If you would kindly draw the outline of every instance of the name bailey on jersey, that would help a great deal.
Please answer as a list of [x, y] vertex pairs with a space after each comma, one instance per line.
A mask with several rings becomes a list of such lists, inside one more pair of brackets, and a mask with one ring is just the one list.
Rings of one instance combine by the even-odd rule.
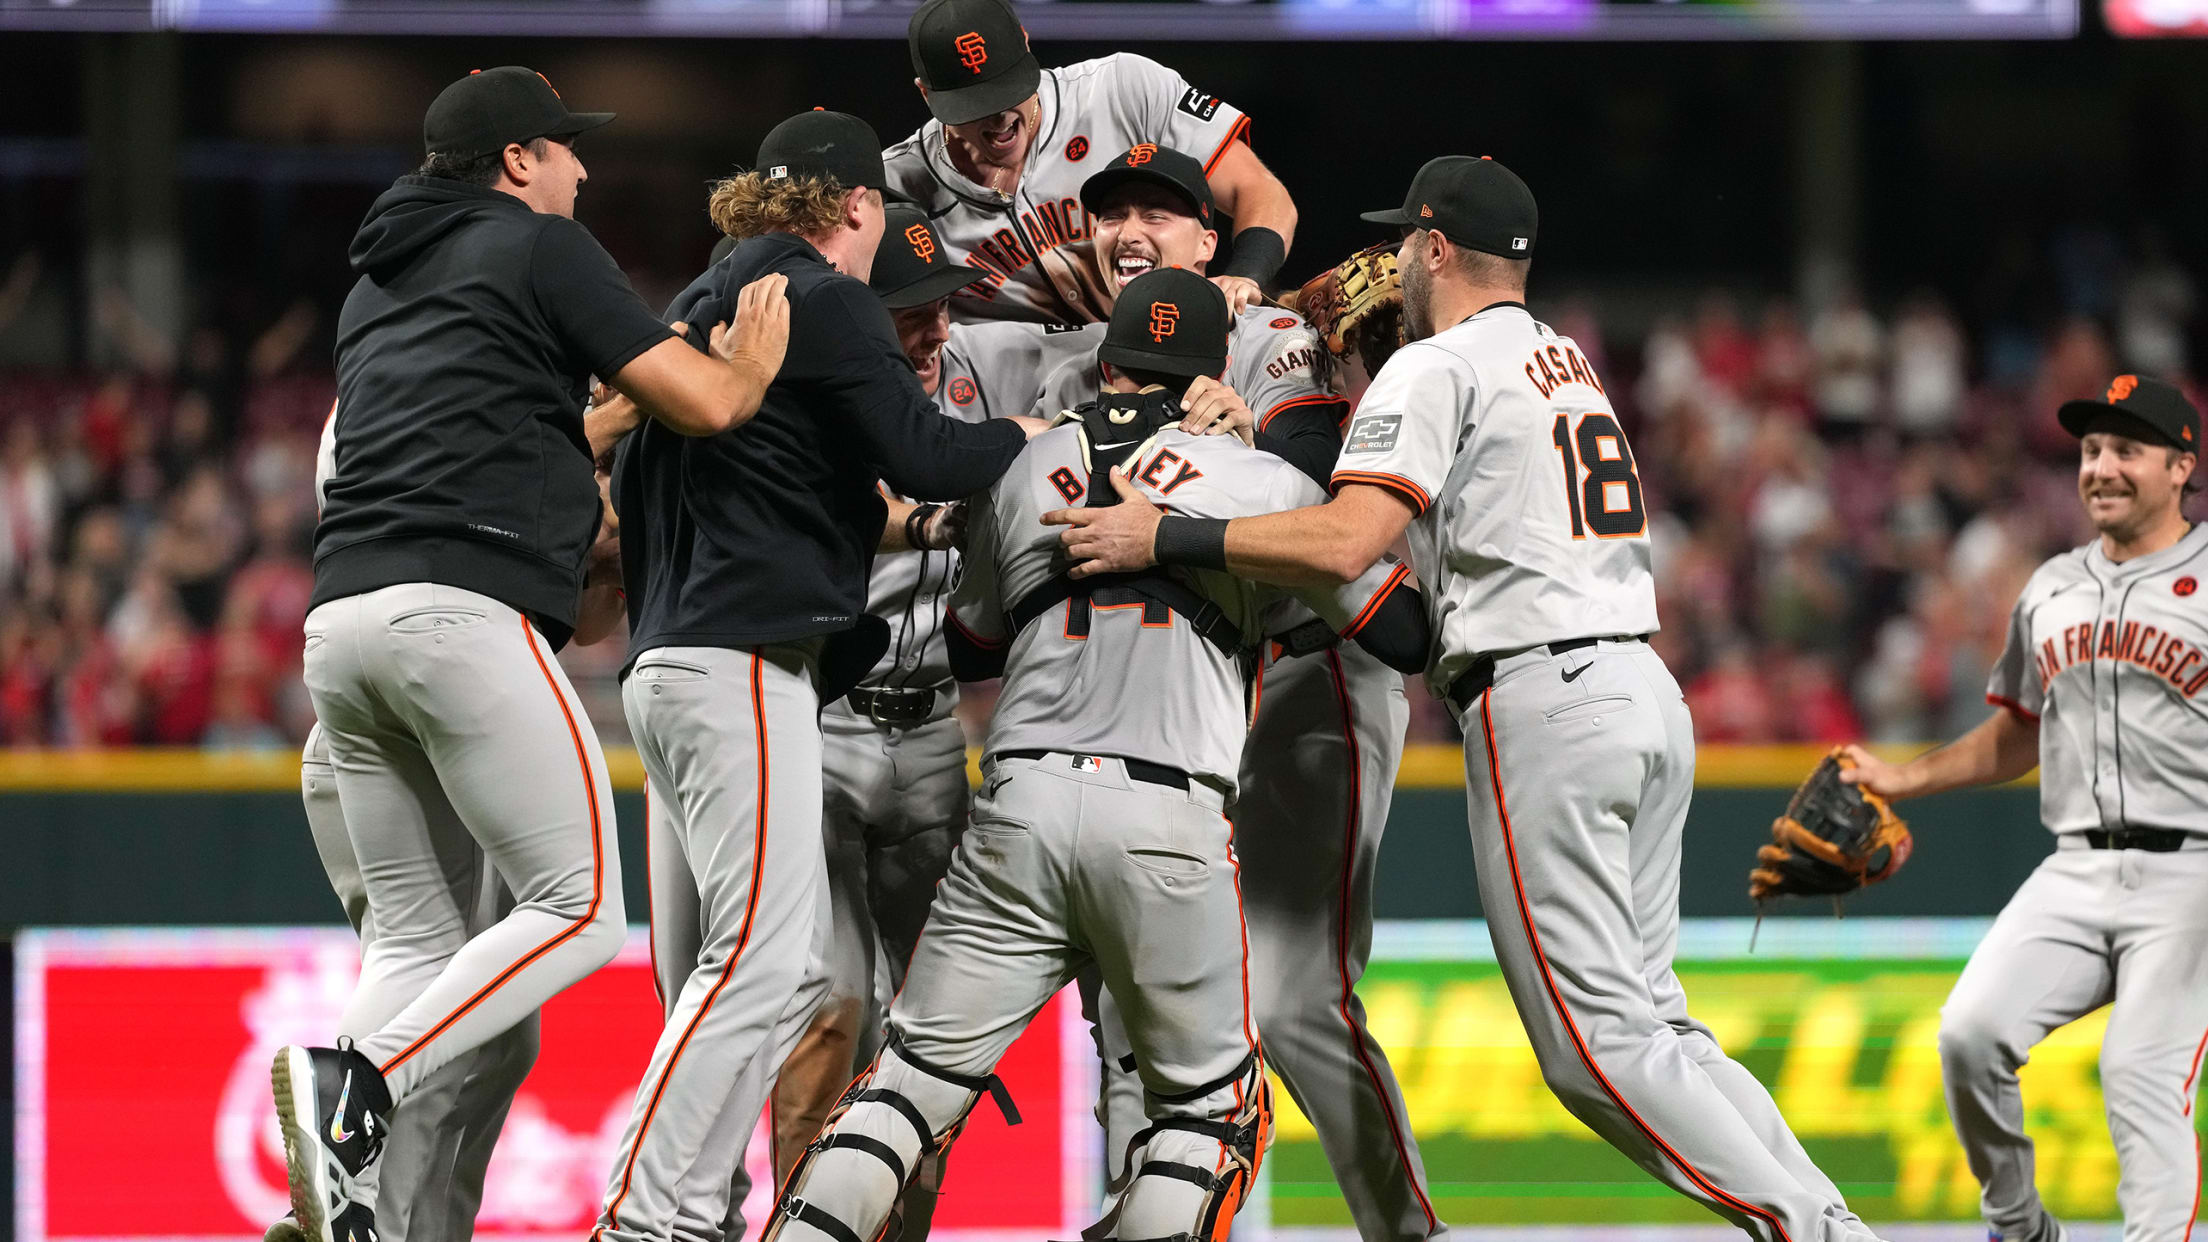
[[2092, 660], [2114, 660], [2133, 664], [2162, 678], [2188, 699], [2208, 684], [2208, 656], [2200, 648], [2148, 624], [2102, 620], [2097, 626], [2089, 621], [2061, 629], [2059, 651], [2055, 637], [2044, 639], [2036, 658], [2041, 685], [2051, 685], [2057, 673]]

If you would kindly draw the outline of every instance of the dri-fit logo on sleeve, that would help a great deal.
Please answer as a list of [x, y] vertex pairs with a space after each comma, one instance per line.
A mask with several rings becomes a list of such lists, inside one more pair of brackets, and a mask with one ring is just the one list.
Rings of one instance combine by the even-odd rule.
[[984, 38], [977, 32], [969, 32], [959, 36], [954, 42], [954, 49], [959, 56], [961, 64], [969, 70], [977, 73], [986, 62], [988, 57]]
[[1363, 416], [1354, 421], [1345, 440], [1343, 453], [1380, 453], [1392, 450], [1397, 444], [1402, 416], [1397, 414]]

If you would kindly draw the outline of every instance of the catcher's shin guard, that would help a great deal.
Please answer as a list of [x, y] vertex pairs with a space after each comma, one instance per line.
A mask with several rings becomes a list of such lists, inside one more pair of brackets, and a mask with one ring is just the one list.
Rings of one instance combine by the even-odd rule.
[[1134, 1175], [1117, 1209], [1114, 1235], [1123, 1239], [1193, 1238], [1197, 1242], [1225, 1242], [1235, 1215], [1250, 1190], [1271, 1137], [1272, 1119], [1270, 1087], [1255, 1049], [1230, 1075], [1185, 1094], [1151, 1097], [1168, 1110], [1208, 1102], [1206, 1097], [1217, 1097], [1221, 1105], [1209, 1116], [1156, 1115], [1152, 1125], [1134, 1142]]
[[947, 1148], [984, 1091], [990, 1093], [1011, 1125], [1020, 1119], [998, 1078], [958, 1074], [929, 1064], [907, 1052], [895, 1028], [888, 1029], [886, 1046], [873, 1066], [847, 1089], [818, 1137], [797, 1157], [761, 1242], [871, 1242], [879, 1236], [900, 1193], [915, 1176], [923, 1159]]

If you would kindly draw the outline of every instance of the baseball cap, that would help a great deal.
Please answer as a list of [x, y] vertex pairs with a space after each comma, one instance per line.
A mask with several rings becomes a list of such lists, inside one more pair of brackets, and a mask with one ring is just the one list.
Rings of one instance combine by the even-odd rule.
[[781, 121], [763, 139], [758, 150], [756, 169], [769, 180], [810, 176], [824, 177], [846, 188], [885, 189], [887, 182], [878, 136], [867, 122], [851, 114], [816, 108]]
[[1178, 376], [1219, 375], [1227, 363], [1230, 318], [1224, 294], [1201, 275], [1186, 268], [1164, 268], [1145, 273], [1119, 292], [1097, 358], [1108, 364]]
[[1138, 143], [1092, 175], [1081, 185], [1080, 198], [1083, 207], [1093, 215], [1117, 187], [1138, 181], [1162, 185], [1178, 194], [1205, 227], [1213, 226], [1214, 198], [1200, 162], [1183, 152], [1149, 143]]
[[567, 138], [613, 121], [615, 113], [570, 113], [556, 90], [540, 73], [522, 66], [505, 66], [475, 71], [444, 88], [429, 107], [422, 126], [426, 153], [462, 157], [491, 154], [511, 143], [525, 143], [542, 137]]
[[869, 284], [889, 310], [898, 310], [934, 302], [986, 277], [985, 271], [948, 261], [934, 227], [924, 212], [911, 206], [897, 205], [886, 208], [884, 231], [873, 261]]
[[915, 12], [908, 25], [908, 46], [915, 71], [926, 89], [930, 113], [946, 125], [967, 124], [1016, 107], [1036, 93], [1042, 72], [1018, 17], [1005, 0], [929, 0]]
[[1437, 230], [1457, 245], [1510, 258], [1530, 258], [1537, 233], [1538, 213], [1533, 195], [1521, 179], [1490, 157], [1444, 156], [1429, 161], [1414, 176], [1401, 208], [1361, 213], [1361, 219], [1375, 223]]
[[2164, 381], [2130, 374], [2115, 377], [2101, 401], [2075, 400], [2064, 403], [2058, 410], [2058, 421], [2067, 432], [2081, 438], [2094, 429], [2097, 422], [2112, 415], [2126, 422], [2139, 425], [2135, 428], [2120, 425], [2113, 429], [2138, 439], [2164, 443], [2185, 452], [2199, 452], [2201, 419], [2198, 410], [2177, 387]]

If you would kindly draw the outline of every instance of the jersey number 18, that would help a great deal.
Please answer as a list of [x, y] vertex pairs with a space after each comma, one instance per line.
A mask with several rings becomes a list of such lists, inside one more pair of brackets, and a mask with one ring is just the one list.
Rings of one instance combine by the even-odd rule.
[[1560, 456], [1574, 539], [1584, 539], [1590, 526], [1598, 538], [1636, 537], [1645, 531], [1645, 505], [1635, 463], [1620, 426], [1610, 414], [1597, 411], [1579, 415], [1575, 431], [1571, 415], [1558, 415], [1553, 426], [1553, 442]]

